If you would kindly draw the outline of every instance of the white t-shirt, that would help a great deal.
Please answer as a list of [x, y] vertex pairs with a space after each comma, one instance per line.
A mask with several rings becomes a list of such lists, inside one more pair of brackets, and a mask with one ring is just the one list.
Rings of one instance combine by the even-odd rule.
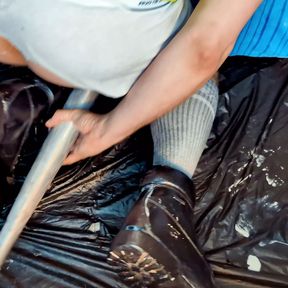
[[120, 97], [125, 95], [138, 77], [163, 47], [168, 40], [183, 24], [189, 16], [191, 9], [189, 0], [40, 0], [0, 0], [0, 34], [12, 42], [23, 54], [26, 59], [39, 65], [77, 87], [96, 91], [110, 97]]

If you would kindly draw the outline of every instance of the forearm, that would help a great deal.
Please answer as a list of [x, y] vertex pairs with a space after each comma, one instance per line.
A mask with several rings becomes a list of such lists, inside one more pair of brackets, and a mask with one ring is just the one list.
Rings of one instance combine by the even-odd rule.
[[134, 85], [125, 98], [113, 112], [109, 116], [107, 123], [107, 135], [111, 135], [120, 141], [138, 129], [150, 123], [159, 117], [171, 110], [190, 96], [195, 92], [208, 80], [213, 76], [222, 62], [222, 58], [219, 52], [215, 51], [213, 57], [208, 56], [209, 50], [203, 53], [195, 41], [194, 43], [187, 31], [182, 31], [174, 40], [154, 61], [148, 68], [139, 80]]
[[156, 58], [135, 84], [122, 102], [113, 112], [108, 115], [105, 133], [111, 142], [120, 141], [141, 127], [153, 121], [175, 107], [189, 97], [207, 81], [218, 69], [223, 62], [228, 56], [241, 30], [251, 16], [263, 0], [254, 0], [248, 1], [236, 0], [232, 1], [228, 0], [201, 0], [189, 20], [182, 30], [160, 54]]

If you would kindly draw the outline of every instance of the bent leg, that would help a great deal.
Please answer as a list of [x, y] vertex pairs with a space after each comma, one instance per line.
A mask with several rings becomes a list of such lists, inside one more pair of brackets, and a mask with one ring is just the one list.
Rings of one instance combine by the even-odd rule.
[[119, 275], [130, 287], [189, 288], [193, 287], [202, 288], [210, 288], [215, 287], [211, 269], [196, 244], [197, 240], [193, 222], [193, 211], [195, 194], [191, 177], [203, 151], [211, 129], [215, 114], [218, 97], [218, 89], [215, 81], [210, 80], [203, 88], [181, 105], [165, 116], [153, 123], [151, 129], [154, 142], [154, 166], [146, 175], [141, 185], [141, 192], [142, 196], [137, 202], [127, 217], [121, 230], [112, 243], [110, 255], [108, 259], [109, 263], [119, 269]]

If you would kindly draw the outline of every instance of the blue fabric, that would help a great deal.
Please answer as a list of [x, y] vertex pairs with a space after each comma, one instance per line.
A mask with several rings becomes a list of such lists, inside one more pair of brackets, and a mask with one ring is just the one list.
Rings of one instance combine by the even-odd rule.
[[[288, 58], [288, 0], [264, 0], [263, 2], [256, 11], [250, 20], [242, 30], [230, 55], [235, 56], [268, 57]], [[191, 0], [194, 8], [200, 0]]]
[[232, 52], [230, 56], [242, 55], [256, 57], [275, 57], [288, 58], [288, 0], [264, 0], [253, 16], [244, 28], [240, 34]]

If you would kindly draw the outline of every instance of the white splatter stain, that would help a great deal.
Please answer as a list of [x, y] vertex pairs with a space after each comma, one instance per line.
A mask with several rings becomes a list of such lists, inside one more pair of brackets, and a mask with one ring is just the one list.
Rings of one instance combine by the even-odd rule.
[[263, 151], [268, 154], [269, 153], [271, 155], [276, 152], [274, 151], [276, 150], [270, 149], [264, 149]]
[[98, 232], [98, 230], [99, 232], [101, 227], [100, 222], [96, 222], [98, 223], [92, 223], [88, 229], [90, 231], [94, 233]]
[[237, 222], [234, 227], [235, 229], [238, 233], [246, 238], [250, 237], [253, 232], [253, 224], [247, 219], [246, 218], [243, 214], [240, 214]]
[[258, 168], [261, 167], [261, 166], [264, 162], [265, 161], [265, 157], [262, 155], [257, 155], [256, 159], [255, 157], [256, 163], [256, 165]]
[[258, 168], [261, 167], [261, 166], [264, 162], [266, 158], [265, 156], [257, 153], [255, 153], [255, 149], [251, 150], [250, 154], [253, 158], [254, 161], [255, 159], [256, 165]]
[[258, 272], [262, 271], [261, 270], [261, 266], [262, 266], [260, 261], [258, 257], [253, 255], [249, 255], [247, 260], [248, 270]]
[[173, 238], [178, 239], [181, 234], [177, 229], [170, 224], [168, 224], [168, 227], [173, 231], [170, 231], [170, 234]]
[[246, 238], [249, 238], [250, 234], [248, 228], [249, 227], [241, 226], [238, 222], [235, 226], [235, 229], [238, 233]]
[[276, 178], [271, 178], [268, 173], [265, 174], [266, 178], [266, 181], [270, 186], [275, 187], [279, 187], [283, 185], [284, 184], [284, 180], [283, 180], [277, 175], [273, 176]]
[[264, 241], [260, 241], [262, 242], [258, 242], [260, 243], [258, 244], [260, 247], [264, 247], [268, 245], [269, 244]]
[[269, 209], [275, 210], [275, 211], [279, 210], [280, 206], [279, 208], [279, 203], [276, 201], [268, 205]]

